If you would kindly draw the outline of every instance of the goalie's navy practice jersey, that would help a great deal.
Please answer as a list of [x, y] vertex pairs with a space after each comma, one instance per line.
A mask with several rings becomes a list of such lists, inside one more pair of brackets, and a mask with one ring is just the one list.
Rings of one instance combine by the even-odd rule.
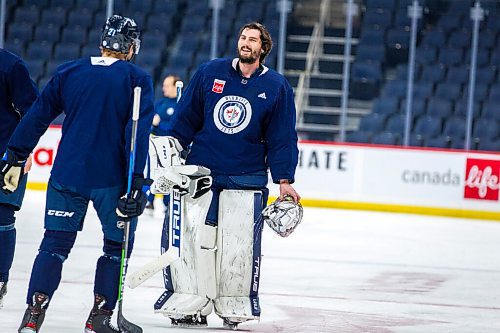
[[38, 90], [35, 84], [30, 78], [27, 67], [22, 59], [6, 50], [0, 48], [0, 155], [3, 155], [10, 137], [14, 131], [21, 118], [38, 96]]
[[7, 147], [23, 158], [31, 152], [53, 119], [64, 111], [65, 117], [62, 127], [62, 136], [52, 170], [51, 177], [59, 183], [68, 186], [73, 186], [83, 191], [126, 184], [132, 123], [133, 91], [135, 86], [141, 87], [140, 116], [138, 124], [135, 172], [142, 175], [147, 155], [149, 134], [154, 112], [154, 101], [152, 77], [134, 64], [113, 58], [99, 57], [88, 57], [62, 64], [18, 126]]
[[233, 175], [241, 175], [265, 171], [269, 166], [274, 183], [284, 178], [293, 182], [298, 159], [297, 134], [295, 129], [296, 113], [292, 88], [283, 76], [263, 65], [249, 78], [244, 78], [240, 73], [238, 67], [238, 59], [217, 59], [201, 65], [189, 84], [179, 103], [177, 110], [168, 128], [168, 134], [177, 138], [184, 147], [192, 144], [186, 163], [202, 165], [211, 169], [214, 174]]

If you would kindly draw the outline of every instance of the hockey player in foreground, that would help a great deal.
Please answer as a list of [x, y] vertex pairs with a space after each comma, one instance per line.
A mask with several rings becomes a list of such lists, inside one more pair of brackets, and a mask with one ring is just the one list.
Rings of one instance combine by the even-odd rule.
[[[91, 200], [101, 222], [104, 235], [103, 255], [97, 261], [94, 286], [94, 304], [85, 326], [85, 333], [104, 333], [121, 332], [109, 323], [118, 297], [123, 230], [116, 225], [119, 220], [130, 219], [130, 251], [138, 216], [142, 213], [147, 200], [142, 188], [150, 184], [142, 175], [147, 155], [148, 140], [153, 114], [153, 85], [151, 75], [129, 62], [140, 49], [140, 32], [134, 20], [116, 15], [106, 20], [100, 45], [103, 56], [84, 58], [61, 65], [15, 131], [7, 147], [5, 167], [0, 175], [3, 185], [15, 189], [22, 170], [23, 163], [53, 119], [63, 112], [66, 116], [62, 128], [62, 136], [48, 185], [46, 202], [45, 225], [46, 230], [32, 269], [27, 298], [28, 306], [18, 332], [39, 332], [46, 310], [60, 282], [63, 263], [67, 258], [74, 244], [78, 231], [82, 230], [85, 214]], [[140, 114], [137, 128], [136, 157], [132, 189], [129, 197], [125, 198], [132, 122], [133, 91], [136, 86], [141, 87]]]
[[[10, 136], [25, 113], [38, 96], [38, 90], [35, 84], [31, 79], [26, 65], [22, 59], [15, 55], [3, 49], [0, 49], [0, 154], [3, 154]], [[7, 291], [7, 284], [9, 276], [9, 271], [13, 262], [16, 241], [15, 216], [15, 211], [20, 209], [23, 199], [26, 186], [27, 175], [23, 175], [29, 171], [31, 164], [31, 158], [28, 158], [21, 180], [13, 194], [9, 196], [9, 191], [1, 186], [0, 193], [0, 308], [2, 308], [3, 299]], [[6, 163], [5, 161], [0, 161], [0, 171], [4, 168]]]
[[[186, 165], [200, 165], [210, 169], [213, 182], [211, 191], [194, 201], [190, 198], [185, 199], [185, 214], [174, 217], [173, 227], [168, 232], [162, 250], [167, 252], [168, 242], [180, 243], [180, 258], [165, 269], [164, 276], [166, 290], [155, 303], [155, 311], [171, 318], [172, 325], [195, 326], [207, 326], [207, 316], [215, 307], [215, 313], [223, 319], [225, 326], [236, 328], [239, 323], [259, 318], [260, 310], [258, 293], [260, 272], [262, 219], [261, 212], [267, 201], [267, 170], [270, 169], [273, 181], [280, 184], [280, 199], [289, 195], [296, 204], [301, 199], [292, 186], [298, 159], [295, 107], [292, 88], [283, 76], [263, 65], [265, 59], [272, 47], [272, 40], [266, 28], [257, 22], [242, 26], [240, 31], [237, 49], [238, 59], [216, 59], [200, 66], [179, 102], [176, 113], [167, 130], [171, 147], [178, 156], [181, 150], [191, 144], [191, 149], [186, 161]], [[180, 209], [175, 203], [169, 209], [175, 213]], [[179, 220], [181, 228], [175, 229]]]

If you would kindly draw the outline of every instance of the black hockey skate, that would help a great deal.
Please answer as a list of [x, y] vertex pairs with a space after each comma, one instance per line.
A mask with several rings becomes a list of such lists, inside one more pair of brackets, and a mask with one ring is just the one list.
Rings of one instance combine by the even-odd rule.
[[241, 322], [235, 322], [230, 320], [230, 318], [223, 318], [223, 326], [226, 328], [233, 330], [237, 330], [238, 324]]
[[3, 306], [3, 299], [7, 292], [7, 282], [2, 282], [4, 281], [0, 282], [0, 310]]
[[85, 333], [121, 333], [121, 331], [117, 328], [111, 324], [111, 319], [113, 312], [112, 310], [108, 310], [101, 308], [106, 304], [106, 300], [103, 296], [96, 294], [93, 308], [90, 313], [85, 326]]
[[202, 315], [198, 315], [192, 316], [190, 314], [190, 316], [186, 316], [182, 318], [177, 319], [171, 318], [170, 317], [172, 326], [187, 327], [191, 328], [198, 327], [206, 327], [208, 326], [207, 321], [207, 316]]
[[33, 296], [32, 303], [25, 312], [22, 322], [18, 331], [18, 333], [38, 333], [43, 322], [45, 315], [46, 310], [49, 302], [49, 296], [41, 293], [36, 292]]

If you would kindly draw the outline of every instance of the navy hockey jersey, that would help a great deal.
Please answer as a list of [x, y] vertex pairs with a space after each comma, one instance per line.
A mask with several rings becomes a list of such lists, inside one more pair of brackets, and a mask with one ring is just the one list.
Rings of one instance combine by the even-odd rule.
[[264, 66], [254, 73], [251, 78], [243, 78], [238, 69], [238, 59], [216, 59], [200, 66], [188, 86], [179, 103], [176, 113], [169, 125], [167, 134], [176, 137], [185, 148], [192, 142], [192, 146], [186, 163], [202, 165], [211, 169], [214, 174], [233, 175], [242, 175], [255, 172], [266, 171], [269, 167], [273, 181], [277, 182], [281, 179], [287, 179], [293, 182], [298, 159], [297, 136], [295, 128], [296, 114], [292, 88], [283, 76]]
[[88, 57], [62, 64], [18, 126], [7, 147], [22, 157], [26, 157], [33, 149], [53, 119], [64, 111], [65, 117], [62, 127], [62, 136], [51, 174], [51, 178], [64, 185], [73, 186], [82, 191], [126, 184], [132, 122], [133, 90], [136, 85], [142, 88], [140, 115], [138, 126], [135, 173], [142, 174], [147, 156], [149, 134], [154, 111], [153, 85], [151, 76], [134, 64], [113, 58], [97, 57]]
[[3, 155], [10, 137], [14, 131], [21, 118], [38, 96], [38, 90], [35, 84], [30, 78], [26, 65], [22, 59], [6, 50], [0, 48], [0, 155]]
[[176, 98], [163, 97], [155, 103], [155, 113], [159, 115], [161, 120], [157, 127], [153, 125], [152, 134], [159, 136], [164, 136], [167, 128], [167, 124], [169, 123], [173, 116], [175, 112], [177, 106], [177, 102]]

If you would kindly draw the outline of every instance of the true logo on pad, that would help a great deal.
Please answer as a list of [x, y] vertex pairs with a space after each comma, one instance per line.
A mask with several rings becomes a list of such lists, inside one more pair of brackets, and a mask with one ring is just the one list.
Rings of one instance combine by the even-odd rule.
[[467, 159], [466, 166], [464, 197], [466, 199], [470, 199], [487, 200], [498, 201], [499, 197], [499, 192], [500, 186], [499, 182], [500, 174], [500, 160], [471, 159]]

